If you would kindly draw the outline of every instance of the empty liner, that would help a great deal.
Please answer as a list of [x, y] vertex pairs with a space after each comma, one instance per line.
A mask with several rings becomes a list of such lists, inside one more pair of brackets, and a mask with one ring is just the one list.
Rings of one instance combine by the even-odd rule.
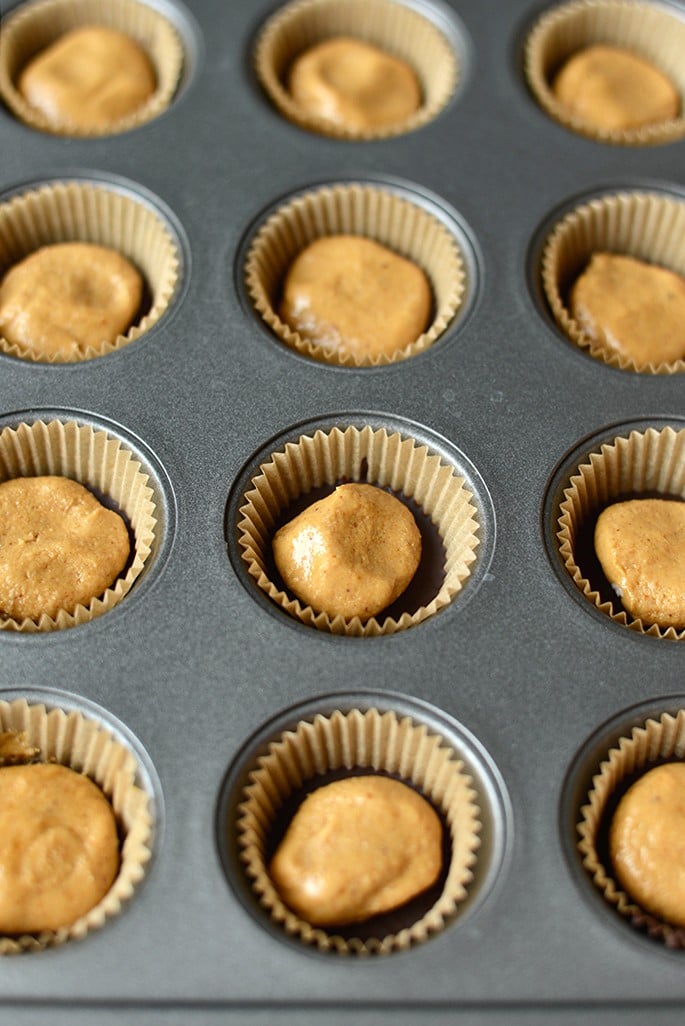
[[[462, 256], [454, 238], [444, 225], [424, 209], [392, 192], [371, 186], [351, 184], [323, 188], [295, 198], [276, 211], [260, 228], [249, 249], [245, 267], [247, 289], [257, 312], [280, 340], [303, 355], [327, 363], [351, 366], [378, 366], [409, 358], [426, 350], [441, 336], [456, 314], [464, 293], [464, 272]], [[284, 279], [290, 266], [306, 246], [321, 237], [341, 234], [363, 236], [383, 245], [418, 265], [427, 276], [433, 295], [433, 309], [430, 323], [415, 341], [393, 353], [363, 358], [340, 352], [300, 335], [280, 319], [278, 309]]]
[[81, 939], [120, 912], [123, 904], [132, 897], [136, 885], [142, 878], [151, 855], [152, 815], [148, 794], [137, 784], [138, 767], [134, 755], [103, 726], [78, 712], [46, 707], [41, 704], [30, 704], [22, 698], [10, 702], [0, 700], [0, 733], [17, 734], [18, 746], [26, 746], [28, 758], [15, 761], [48, 762], [58, 763], [86, 775], [98, 785], [112, 804], [120, 837], [120, 868], [112, 886], [100, 902], [70, 925], [56, 930], [21, 936], [0, 936], [0, 954], [12, 954], [59, 945], [71, 939]]
[[[394, 713], [371, 710], [336, 711], [330, 716], [317, 715], [311, 722], [303, 721], [271, 743], [250, 774], [239, 809], [238, 836], [241, 857], [255, 893], [273, 921], [289, 934], [320, 950], [344, 954], [385, 954], [410, 948], [438, 932], [457, 914], [459, 904], [465, 899], [479, 843], [480, 813], [470, 779], [461, 762], [440, 736], [429, 733], [426, 727]], [[267, 862], [268, 833], [282, 804], [312, 779], [340, 769], [360, 769], [393, 774], [416, 788], [441, 812], [449, 828], [451, 854], [442, 892], [430, 911], [394, 934], [368, 938], [344, 937], [306, 923], [285, 906], [270, 879]]]

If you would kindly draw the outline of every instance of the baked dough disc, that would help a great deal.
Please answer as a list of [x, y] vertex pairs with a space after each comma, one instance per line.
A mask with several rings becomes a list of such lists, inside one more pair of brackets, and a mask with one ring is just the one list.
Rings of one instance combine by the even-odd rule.
[[117, 874], [119, 865], [119, 843], [113, 810], [103, 793], [90, 779], [64, 766], [54, 763], [0, 768], [0, 933], [10, 935], [37, 933], [70, 925], [96, 905], [109, 890]]

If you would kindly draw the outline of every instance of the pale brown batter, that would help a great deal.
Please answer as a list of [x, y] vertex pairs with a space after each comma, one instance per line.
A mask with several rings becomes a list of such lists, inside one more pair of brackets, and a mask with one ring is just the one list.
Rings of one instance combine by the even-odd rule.
[[604, 253], [594, 253], [586, 269], [574, 283], [570, 296], [570, 308], [573, 317], [586, 335], [607, 350], [633, 360], [638, 367], [672, 362], [685, 357], [685, 279], [672, 271], [623, 255]]
[[314, 925], [333, 926], [362, 921], [401, 906], [433, 884], [439, 876], [442, 860], [442, 828], [438, 817], [431, 805], [411, 788], [395, 780], [379, 776], [361, 776], [344, 779], [318, 789], [307, 797], [294, 817], [271, 863], [270, 873], [282, 900], [303, 919]]
[[313, 340], [328, 350], [363, 358], [394, 354], [417, 340], [428, 325], [432, 304], [431, 288], [423, 271], [415, 264], [370, 239], [357, 236], [338, 235], [319, 238], [303, 250], [287, 271], [280, 311], [280, 317], [302, 336]]
[[594, 542], [596, 552], [606, 576], [617, 592], [625, 609], [634, 617], [665, 627], [685, 628], [685, 502], [659, 499], [637, 499], [613, 504], [601, 512], [596, 524]]
[[67, 32], [30, 61], [19, 76], [18, 89], [31, 106], [41, 111], [55, 128], [77, 126], [81, 129], [97, 131], [105, 130], [141, 107], [156, 89], [156, 75], [149, 58], [135, 41], [123, 33], [105, 26], [90, 25]]
[[99, 596], [116, 580], [128, 561], [130, 549], [128, 532], [122, 517], [102, 505], [89, 490], [71, 479], [55, 476], [15, 478], [0, 484], [0, 614], [19, 621], [28, 618], [36, 620], [43, 614], [54, 617], [61, 608], [71, 613], [78, 604], [89, 605], [91, 599]]
[[11, 268], [0, 282], [0, 334], [11, 343], [30, 350], [35, 356], [69, 360], [82, 357], [89, 347], [97, 348], [105, 342], [112, 342], [130, 327], [140, 307], [143, 285], [141, 275], [130, 262], [113, 249], [88, 243], [70, 242], [42, 247]]
[[0, 934], [17, 935], [58, 929], [71, 924], [97, 904], [111, 887], [119, 868], [119, 845], [115, 818], [111, 806], [99, 788], [88, 778], [64, 766], [53, 764], [36, 764], [0, 768]]
[[418, 567], [421, 555], [421, 535], [411, 512], [399, 499], [374, 485], [349, 483], [340, 486], [326, 498], [314, 503], [277, 532], [272, 543], [276, 565], [286, 586], [304, 602], [318, 612], [365, 620], [386, 608], [406, 589]]
[[607, 45], [594, 45], [577, 52], [563, 66], [553, 81], [552, 89], [557, 98], [570, 112], [596, 128], [610, 131], [630, 130], [672, 119], [679, 115], [681, 106], [679, 93], [669, 78], [646, 60], [627, 50]]
[[407, 63], [368, 43], [350, 37], [335, 37], [310, 47], [294, 61], [289, 73], [288, 88], [294, 100], [309, 113], [343, 127], [360, 131], [397, 125], [410, 117], [421, 106], [421, 88], [415, 72]]
[[615, 873], [621, 886], [642, 909], [673, 925], [685, 927], [685, 763], [668, 763], [649, 770], [632, 785], [621, 800], [611, 823], [610, 836], [610, 850]]

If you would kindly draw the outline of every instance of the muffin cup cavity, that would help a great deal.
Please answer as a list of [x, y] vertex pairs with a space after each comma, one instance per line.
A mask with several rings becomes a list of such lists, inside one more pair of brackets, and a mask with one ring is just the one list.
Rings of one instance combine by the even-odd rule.
[[[323, 951], [344, 954], [381, 954], [408, 949], [438, 932], [457, 914], [459, 904], [464, 900], [479, 846], [480, 814], [470, 777], [464, 772], [463, 764], [441, 738], [409, 718], [371, 708], [316, 716], [310, 721], [300, 721], [294, 730], [286, 731], [271, 743], [250, 774], [239, 809], [238, 836], [240, 855], [255, 893], [273, 921], [292, 936]], [[451, 853], [442, 892], [429, 911], [397, 932], [377, 937], [345, 937], [309, 925], [284, 905], [269, 876], [267, 861], [269, 832], [282, 804], [315, 777], [341, 770], [360, 770], [393, 774], [419, 790], [444, 817], [451, 838]]]
[[619, 437], [590, 454], [589, 460], [578, 466], [564, 491], [557, 522], [557, 541], [561, 558], [568, 573], [587, 600], [617, 623], [628, 627], [634, 631], [655, 637], [674, 640], [685, 638], [685, 631], [646, 623], [629, 615], [620, 605], [608, 582], [600, 581], [601, 571], [592, 551], [592, 533], [596, 518], [605, 505], [628, 498], [644, 497], [685, 498], [685, 429], [676, 431], [669, 426], [660, 430], [633, 431], [626, 437]]
[[[666, 143], [681, 138], [685, 133], [685, 20], [674, 11], [670, 14], [665, 6], [628, 0], [574, 0], [548, 10], [535, 24], [526, 41], [524, 59], [525, 75], [534, 97], [547, 114], [567, 129], [601, 142], [617, 145], [642, 146]], [[574, 53], [595, 44], [603, 44], [631, 51], [661, 71], [671, 80], [681, 97], [681, 110], [678, 117], [636, 128], [622, 130], [597, 127], [568, 110], [557, 98], [552, 90], [552, 79], [563, 63]]]
[[145, 873], [145, 867], [151, 856], [152, 816], [149, 795], [137, 784], [138, 766], [134, 754], [102, 725], [75, 710], [63, 710], [16, 699], [12, 701], [0, 701], [0, 732], [17, 733], [28, 748], [34, 751], [31, 761], [59, 763], [87, 776], [100, 786], [113, 808], [121, 840], [119, 872], [110, 890], [96, 906], [68, 926], [34, 935], [0, 936], [0, 954], [14, 954], [59, 945], [69, 940], [82, 938], [118, 914]]
[[633, 728], [629, 735], [621, 737], [602, 762], [597, 773], [593, 778], [587, 801], [580, 810], [580, 820], [577, 827], [580, 838], [578, 849], [583, 859], [583, 865], [606, 900], [610, 904], [635, 927], [671, 948], [685, 949], [685, 930], [662, 921], [640, 908], [615, 880], [603, 839], [616, 798], [633, 778], [666, 761], [682, 760], [685, 756], [685, 710], [681, 709], [674, 715], [666, 712], [658, 718], [650, 718], [643, 725]]
[[[245, 266], [246, 288], [256, 311], [281, 342], [305, 356], [323, 362], [345, 366], [380, 366], [406, 359], [424, 351], [438, 339], [457, 313], [463, 298], [465, 275], [462, 254], [452, 235], [442, 223], [421, 207], [390, 191], [360, 183], [322, 188], [300, 196], [287, 203], [270, 216], [258, 231], [249, 249]], [[365, 358], [335, 351], [301, 335], [281, 320], [277, 311], [283, 282], [289, 267], [302, 250], [316, 239], [339, 234], [362, 236], [381, 244], [418, 265], [427, 276], [433, 295], [433, 310], [430, 323], [416, 340], [391, 355], [382, 354]]]
[[131, 538], [131, 555], [123, 573], [102, 595], [93, 597], [88, 606], [78, 605], [72, 610], [60, 610], [54, 618], [44, 614], [37, 620], [29, 619], [19, 621], [5, 617], [0, 618], [0, 630], [25, 632], [47, 632], [81, 625], [111, 610], [124, 598], [144, 569], [155, 540], [156, 520], [152, 489], [148, 485], [149, 478], [134, 455], [117, 439], [100, 430], [71, 421], [54, 420], [45, 422], [39, 420], [32, 424], [22, 423], [16, 428], [6, 427], [0, 434], [0, 480], [43, 475], [56, 475], [71, 478], [89, 488], [107, 504], [111, 502], [127, 521]]
[[[39, 0], [23, 4], [4, 20], [0, 46], [0, 96], [17, 118], [37, 130], [63, 136], [82, 137], [117, 134], [137, 127], [155, 118], [169, 106], [180, 80], [184, 58], [182, 44], [172, 24], [156, 10], [135, 0]], [[147, 55], [154, 67], [157, 83], [154, 93], [140, 108], [102, 130], [87, 128], [74, 123], [54, 124], [40, 111], [30, 105], [19, 92], [16, 84], [19, 74], [31, 59], [67, 32], [77, 28], [97, 25], [119, 30], [137, 42]]]
[[[456, 54], [445, 36], [428, 18], [401, 3], [384, 0], [297, 0], [280, 9], [265, 25], [258, 39], [255, 51], [255, 67], [260, 83], [279, 112], [299, 127], [319, 134], [350, 140], [380, 139], [412, 131], [434, 119], [450, 100], [457, 86], [459, 70]], [[413, 115], [399, 123], [378, 128], [364, 130], [337, 124], [307, 112], [290, 95], [285, 81], [291, 64], [304, 50], [335, 36], [348, 36], [373, 45], [410, 65], [418, 76], [422, 94], [421, 106]]]
[[[238, 545], [249, 574], [274, 603], [302, 623], [338, 635], [370, 637], [398, 632], [420, 623], [450, 603], [468, 577], [477, 546], [479, 525], [471, 494], [460, 477], [435, 454], [413, 440], [384, 429], [350, 427], [301, 436], [296, 443], [288, 443], [282, 451], [274, 453], [253, 478], [238, 513]], [[279, 520], [291, 504], [325, 485], [331, 489], [343, 480], [361, 481], [387, 488], [416, 503], [434, 525], [443, 544], [445, 557], [440, 580], [432, 599], [417, 609], [402, 611], [397, 616], [373, 617], [367, 620], [329, 616], [300, 603], [272, 578], [271, 541]]]

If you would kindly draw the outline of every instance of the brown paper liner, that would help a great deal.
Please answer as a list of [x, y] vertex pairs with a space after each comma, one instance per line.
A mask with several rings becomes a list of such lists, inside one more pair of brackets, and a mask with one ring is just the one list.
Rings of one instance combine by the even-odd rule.
[[149, 478], [131, 451], [127, 450], [119, 440], [100, 430], [71, 421], [54, 420], [49, 422], [22, 423], [16, 428], [5, 428], [0, 434], [0, 481], [26, 476], [57, 475], [71, 478], [113, 501], [129, 523], [132, 537], [132, 553], [125, 572], [100, 596], [94, 597], [88, 606], [78, 605], [72, 610], [60, 610], [54, 618], [44, 614], [36, 621], [29, 619], [19, 621], [0, 616], [0, 630], [27, 632], [43, 632], [67, 628], [83, 624], [114, 608], [129, 591], [144, 569], [155, 539], [156, 520], [152, 489], [148, 485]]
[[583, 529], [608, 504], [629, 497], [643, 495], [685, 498], [685, 429], [677, 431], [667, 427], [659, 431], [651, 428], [642, 433], [633, 430], [628, 437], [620, 437], [590, 455], [589, 461], [579, 466], [565, 490], [557, 525], [559, 551], [567, 571], [587, 599], [615, 622], [641, 633], [672, 640], [685, 638], [685, 630], [644, 623], [640, 618], [633, 618], [619, 607], [619, 600], [604, 600], [598, 589], [598, 581], [589, 580], [582, 565], [582, 555], [576, 551], [579, 537]]
[[[388, 191], [370, 186], [353, 184], [319, 189], [294, 199], [275, 212], [260, 228], [248, 252], [245, 269], [246, 286], [256, 310], [280, 340], [303, 355], [327, 363], [350, 366], [380, 366], [412, 357], [424, 351], [436, 341], [449, 325], [460, 305], [464, 289], [464, 273], [462, 257], [456, 242], [445, 226], [419, 206]], [[289, 267], [301, 251], [318, 237], [339, 234], [349, 234], [370, 238], [417, 264], [427, 276], [432, 289], [434, 305], [432, 321], [418, 339], [393, 354], [364, 358], [337, 352], [299, 334], [281, 320], [277, 311], [283, 281]]]
[[647, 932], [650, 936], [673, 948], [685, 948], [685, 929], [673, 926], [656, 918], [638, 906], [612, 877], [612, 867], [604, 865], [597, 849], [598, 838], [609, 802], [623, 781], [642, 770], [647, 771], [659, 760], [685, 759], [685, 710], [679, 710], [675, 716], [664, 714], [658, 720], [650, 719], [642, 726], [634, 728], [628, 737], [622, 737], [600, 765], [598, 774], [594, 776], [587, 803], [580, 809], [581, 819], [577, 829], [581, 837], [578, 848], [583, 857], [583, 864], [607, 901], [612, 905], [636, 927]]
[[[297, 0], [280, 9], [266, 24], [258, 40], [255, 53], [255, 66], [258, 77], [267, 94], [281, 114], [300, 127], [319, 134], [340, 138], [365, 140], [385, 138], [412, 131], [434, 119], [445, 106], [455, 91], [459, 72], [456, 56], [448, 41], [431, 21], [403, 4], [386, 0]], [[303, 110], [290, 95], [286, 86], [287, 73], [294, 59], [306, 49], [334, 36], [350, 36], [373, 45], [408, 63], [418, 76], [422, 91], [422, 105], [411, 117], [395, 125], [365, 130], [336, 124]]]
[[667, 143], [685, 135], [685, 117], [682, 110], [677, 118], [628, 130], [610, 130], [599, 128], [569, 112], [554, 95], [551, 86], [554, 76], [564, 62], [575, 52], [591, 45], [602, 43], [629, 50], [646, 60], [667, 75], [681, 95], [681, 103], [685, 103], [685, 20], [655, 4], [633, 2], [629, 0], [576, 0], [551, 9], [537, 21], [526, 42], [524, 64], [528, 84], [539, 104], [556, 121], [568, 129], [604, 143], [639, 146]]
[[[301, 721], [293, 731], [287, 731], [269, 745], [268, 753], [260, 757], [250, 775], [239, 810], [238, 828], [240, 855], [258, 898], [275, 923], [306, 944], [341, 954], [383, 954], [410, 948], [438, 932], [456, 915], [458, 905], [464, 900], [479, 846], [480, 810], [463, 764], [441, 738], [407, 717], [400, 719], [394, 712], [367, 711], [335, 712], [329, 717], [318, 715], [311, 722]], [[360, 938], [347, 939], [306, 923], [285, 906], [269, 877], [266, 856], [267, 835], [277, 813], [287, 798], [314, 777], [333, 770], [361, 768], [394, 774], [418, 788], [444, 816], [451, 836], [451, 860], [442, 894], [426, 915], [397, 933], [364, 941]]]
[[[320, 431], [289, 444], [258, 469], [239, 511], [238, 540], [242, 558], [258, 586], [283, 610], [307, 625], [339, 635], [368, 637], [395, 633], [418, 624], [450, 603], [469, 575], [479, 541], [477, 513], [463, 479], [425, 447], [396, 433], [389, 434], [383, 429], [366, 428], [333, 429], [329, 434]], [[415, 501], [436, 526], [445, 548], [444, 577], [432, 601], [412, 613], [405, 612], [397, 618], [369, 619], [334, 617], [316, 611], [278, 588], [268, 575], [268, 562], [274, 529], [279, 516], [292, 501], [323, 485], [333, 486], [343, 479], [353, 481], [363, 480], [381, 487], [388, 487]]]
[[30, 704], [21, 698], [10, 702], [0, 700], [0, 732], [17, 732], [24, 735], [26, 743], [37, 748], [39, 753], [33, 761], [60, 763], [84, 774], [97, 783], [112, 804], [121, 838], [120, 870], [110, 890], [99, 903], [73, 923], [58, 930], [20, 936], [0, 936], [0, 954], [12, 954], [59, 945], [71, 939], [80, 939], [119, 913], [123, 904], [132, 897], [136, 884], [142, 879], [151, 854], [152, 817], [148, 795], [136, 783], [138, 766], [134, 755], [104, 727], [76, 711], [65, 711], [59, 708], [47, 709], [43, 704]]
[[[181, 42], [171, 23], [151, 7], [133, 0], [35, 0], [21, 5], [13, 14], [4, 19], [0, 41], [0, 95], [7, 106], [21, 121], [38, 130], [64, 136], [87, 137], [117, 134], [137, 127], [155, 118], [169, 106], [179, 82], [184, 58]], [[106, 129], [85, 128], [73, 123], [55, 124], [44, 116], [42, 112], [30, 106], [17, 89], [15, 84], [21, 71], [32, 58], [68, 31], [88, 25], [101, 25], [116, 29], [126, 34], [139, 44], [152, 62], [157, 78], [157, 88], [146, 103], [126, 117], [115, 121]]]
[[104, 341], [97, 347], [88, 347], [81, 356], [61, 357], [52, 354], [44, 355], [25, 346], [11, 343], [0, 335], [0, 349], [9, 355], [34, 362], [73, 362], [103, 356], [122, 348], [150, 330], [167, 309], [178, 281], [180, 258], [176, 244], [159, 216], [146, 205], [123, 193], [98, 185], [71, 181], [49, 185], [21, 194], [0, 205], [0, 278], [14, 265], [42, 246], [66, 242], [88, 242], [110, 247], [133, 263], [142, 275], [150, 295], [150, 308], [140, 320], [112, 342]]

